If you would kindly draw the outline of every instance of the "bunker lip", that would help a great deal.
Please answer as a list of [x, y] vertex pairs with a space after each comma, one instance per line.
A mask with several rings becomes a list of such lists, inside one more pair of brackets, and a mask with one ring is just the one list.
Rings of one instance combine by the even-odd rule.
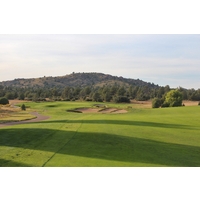
[[3, 127], [15, 125], [22, 124], [24, 124], [38, 122], [51, 118], [49, 116], [45, 116], [38, 114], [40, 113], [34, 112], [29, 113], [33, 115], [36, 117], [36, 118], [28, 120], [24, 120], [16, 122], [8, 122], [0, 124], [0, 128]]
[[75, 108], [77, 109], [67, 110], [69, 112], [84, 113], [105, 113], [103, 114], [109, 113], [113, 113], [118, 114], [123, 113], [127, 113], [127, 110], [115, 108], [103, 108], [105, 109], [97, 108]]

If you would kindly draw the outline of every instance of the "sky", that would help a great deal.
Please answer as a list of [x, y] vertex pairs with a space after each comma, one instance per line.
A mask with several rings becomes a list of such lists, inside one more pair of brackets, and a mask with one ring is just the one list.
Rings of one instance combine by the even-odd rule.
[[200, 58], [199, 54], [200, 50], [200, 34], [0, 34], [0, 81], [12, 80], [16, 78], [33, 78], [47, 76], [61, 76], [75, 72], [98, 72], [126, 78], [140, 79], [149, 82], [163, 86], [168, 85], [173, 88], [179, 87], [200, 89]]

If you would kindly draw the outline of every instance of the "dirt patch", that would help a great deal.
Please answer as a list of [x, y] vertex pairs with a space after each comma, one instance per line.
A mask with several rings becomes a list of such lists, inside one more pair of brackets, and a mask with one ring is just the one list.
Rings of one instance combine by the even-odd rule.
[[134, 107], [143, 108], [151, 108], [152, 106], [152, 101], [151, 100], [145, 101], [141, 101], [131, 100], [130, 107], [132, 103], [133, 105], [134, 103]]
[[30, 101], [23, 100], [19, 100], [15, 99], [17, 100], [9, 100], [9, 104], [13, 105], [21, 103], [26, 103]]
[[183, 103], [185, 106], [197, 106], [199, 102], [200, 101], [188, 101], [184, 100]]

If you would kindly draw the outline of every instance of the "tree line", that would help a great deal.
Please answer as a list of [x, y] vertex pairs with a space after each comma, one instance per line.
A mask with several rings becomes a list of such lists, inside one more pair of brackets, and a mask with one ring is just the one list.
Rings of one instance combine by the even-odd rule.
[[[37, 86], [30, 87], [26, 87], [22, 88], [13, 86], [4, 86], [0, 85], [0, 98], [4, 97], [10, 100], [14, 99], [36, 101], [54, 100], [61, 101], [61, 100], [68, 101], [72, 101], [79, 100], [101, 102], [118, 102], [116, 103], [125, 102], [130, 102], [130, 99], [134, 99], [139, 101], [143, 101], [152, 99], [156, 98], [161, 99], [171, 90], [172, 90], [168, 85], [164, 87], [158, 87], [154, 88], [146, 86], [122, 85], [115, 84], [113, 85], [96, 86], [76, 87], [72, 87], [68, 86], [64, 87], [35, 87]], [[183, 100], [189, 100], [200, 101], [200, 89], [197, 90], [193, 89], [186, 89], [179, 87], [177, 90], [181, 92]]]

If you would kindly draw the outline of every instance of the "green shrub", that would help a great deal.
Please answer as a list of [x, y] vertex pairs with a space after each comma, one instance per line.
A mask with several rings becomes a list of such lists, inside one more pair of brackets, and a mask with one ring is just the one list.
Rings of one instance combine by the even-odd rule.
[[166, 102], [164, 102], [161, 106], [161, 108], [168, 107], [170, 106], [170, 104]]
[[26, 110], [26, 106], [23, 104], [22, 103], [21, 110], [25, 111]]
[[161, 105], [161, 100], [158, 98], [154, 98], [152, 101], [152, 108], [159, 108]]
[[168, 92], [165, 97], [165, 101], [164, 104], [169, 105], [171, 107], [172, 107], [182, 106], [182, 93], [180, 91], [176, 90], [172, 90]]
[[3, 97], [1, 98], [0, 99], [0, 104], [4, 105], [9, 104], [9, 100], [7, 98]]
[[115, 103], [130, 103], [130, 99], [128, 97], [124, 96], [117, 96], [113, 99]]
[[85, 101], [92, 101], [92, 98], [86, 97]]
[[70, 101], [70, 99], [69, 98], [65, 98], [65, 99], [62, 100], [64, 101]]

